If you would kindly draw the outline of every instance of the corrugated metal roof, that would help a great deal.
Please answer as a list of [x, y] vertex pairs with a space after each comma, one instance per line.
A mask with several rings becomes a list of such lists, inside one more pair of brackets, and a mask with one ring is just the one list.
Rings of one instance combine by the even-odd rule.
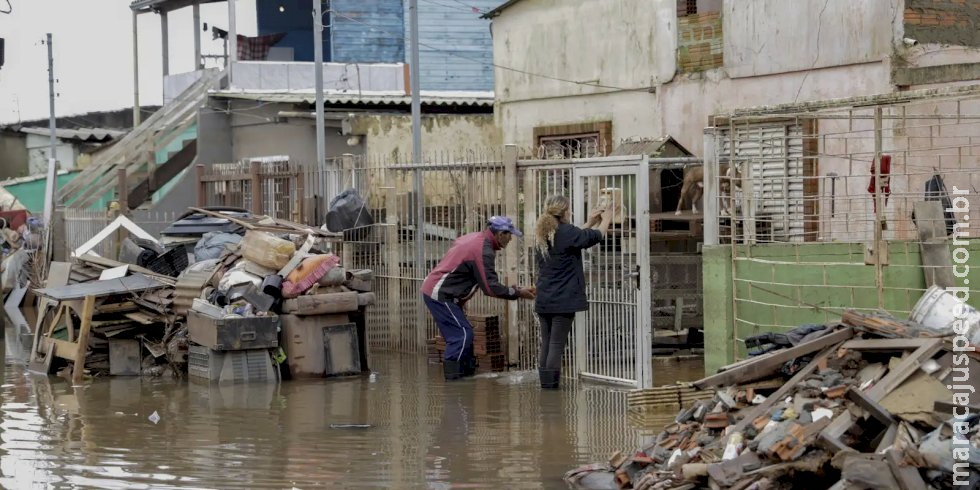
[[[324, 105], [411, 105], [411, 97], [401, 92], [343, 92], [325, 91], [324, 96]], [[420, 93], [421, 105], [454, 106], [492, 107], [494, 103], [494, 92], [460, 91], [424, 91]], [[315, 104], [315, 93], [311, 91], [295, 92], [269, 91], [211, 91], [210, 96], [221, 98], [254, 100], [264, 102], [293, 103]]]
[[[86, 142], [102, 142], [114, 139], [127, 133], [125, 131], [101, 128], [80, 128], [78, 129], [56, 129], [56, 138], [64, 140], [74, 140]], [[21, 127], [18, 132], [43, 136], [49, 136], [50, 132], [49, 128], [31, 127]]]

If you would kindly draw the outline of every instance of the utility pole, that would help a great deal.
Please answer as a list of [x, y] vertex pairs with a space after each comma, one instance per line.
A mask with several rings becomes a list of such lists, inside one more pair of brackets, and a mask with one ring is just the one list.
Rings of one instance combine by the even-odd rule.
[[[418, 0], [410, 0], [410, 71], [412, 126], [412, 162], [416, 167], [414, 174], [414, 189], [416, 196], [416, 225], [415, 229], [416, 249], [416, 263], [421, 272], [420, 277], [425, 273], [424, 248], [425, 233], [424, 228], [424, 198], [423, 173], [420, 167], [422, 163], [421, 148], [420, 99], [419, 64], [419, 41]], [[424, 314], [421, 305], [417, 309], [417, 323], [420, 327], [424, 322]]]
[[53, 69], [53, 57], [52, 34], [48, 33], [46, 38], [48, 53], [49, 85], [49, 102], [50, 112], [49, 119], [50, 143], [44, 205], [44, 221], [46, 226], [50, 227], [54, 209], [54, 195], [56, 187], [56, 148], [57, 144], [56, 133], [55, 104], [55, 81]]
[[323, 23], [322, 0], [313, 0], [314, 12], [314, 27], [315, 93], [317, 166], [319, 175], [319, 191], [323, 193], [324, 201], [324, 213], [328, 204], [327, 173], [325, 157], [325, 133], [324, 110], [323, 79], [323, 44], [322, 37]]

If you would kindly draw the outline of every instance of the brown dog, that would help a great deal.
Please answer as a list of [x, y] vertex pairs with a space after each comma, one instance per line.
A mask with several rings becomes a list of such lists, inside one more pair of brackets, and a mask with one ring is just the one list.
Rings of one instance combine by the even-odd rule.
[[[682, 188], [675, 215], [681, 215], [682, 206], [685, 200], [690, 201], [693, 214], [698, 214], [696, 203], [703, 196], [704, 178], [704, 173], [703, 166], [698, 166], [689, 169], [684, 175]], [[732, 188], [732, 181], [741, 178], [737, 170], [733, 172], [727, 164], [723, 164], [719, 166], [720, 173], [725, 176], [720, 181], [719, 189], [721, 196], [729, 196]], [[729, 199], [721, 199], [721, 204], [724, 211], [729, 213]]]

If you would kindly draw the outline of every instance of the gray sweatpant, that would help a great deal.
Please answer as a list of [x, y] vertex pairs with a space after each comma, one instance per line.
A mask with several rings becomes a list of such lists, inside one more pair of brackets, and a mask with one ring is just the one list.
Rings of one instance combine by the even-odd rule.
[[560, 370], [565, 346], [574, 321], [574, 314], [538, 314], [541, 321], [541, 342], [539, 356], [539, 368], [549, 370]]

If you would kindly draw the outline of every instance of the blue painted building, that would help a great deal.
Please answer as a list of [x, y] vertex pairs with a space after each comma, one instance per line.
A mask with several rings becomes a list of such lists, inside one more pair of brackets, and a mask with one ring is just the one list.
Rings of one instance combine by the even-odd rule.
[[[489, 91], [493, 89], [492, 46], [488, 20], [479, 17], [502, 4], [504, 0], [419, 0], [420, 56], [421, 88], [427, 90], [474, 90]], [[409, 0], [332, 0], [324, 2], [324, 23], [329, 27], [323, 32], [324, 61], [369, 63], [408, 62], [410, 56], [408, 14]], [[286, 37], [275, 46], [293, 48], [294, 61], [313, 61], [313, 37], [310, 2], [305, 0], [256, 1], [259, 35], [286, 32]]]

